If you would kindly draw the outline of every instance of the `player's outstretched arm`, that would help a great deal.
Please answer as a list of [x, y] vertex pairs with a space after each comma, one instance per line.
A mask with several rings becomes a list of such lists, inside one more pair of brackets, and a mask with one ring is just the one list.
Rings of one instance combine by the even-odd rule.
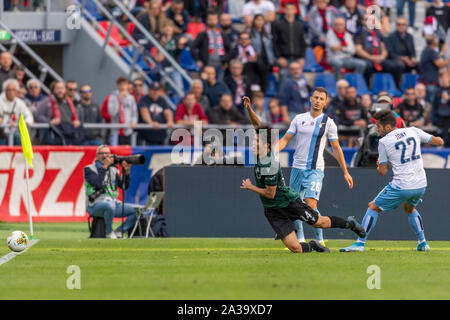
[[344, 155], [338, 140], [333, 140], [335, 141], [330, 141], [331, 146], [333, 150], [333, 153], [341, 168], [343, 172], [344, 176], [344, 178], [348, 184], [349, 188], [352, 189], [353, 187], [353, 180], [347, 169], [347, 168]]
[[432, 136], [432, 138], [430, 142], [430, 144], [440, 147], [444, 145], [444, 142], [442, 138], [436, 136]]
[[243, 98], [243, 102], [244, 106], [248, 112], [249, 118], [252, 124], [255, 128], [259, 127], [261, 122], [259, 118], [252, 108], [251, 105], [251, 101], [249, 97], [245, 96]]
[[265, 188], [259, 188], [252, 184], [249, 178], [246, 179], [242, 181], [241, 189], [244, 189], [252, 191], [265, 198], [270, 199], [274, 199], [276, 192], [277, 186], [270, 186], [266, 185]]

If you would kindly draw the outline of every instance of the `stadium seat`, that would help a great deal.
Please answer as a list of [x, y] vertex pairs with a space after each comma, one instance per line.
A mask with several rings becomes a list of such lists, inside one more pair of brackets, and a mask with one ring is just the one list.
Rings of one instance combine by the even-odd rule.
[[361, 74], [357, 73], [349, 73], [344, 75], [345, 80], [350, 84], [348, 85], [355, 87], [359, 96], [363, 95], [364, 94], [370, 94], [371, 96], [372, 92], [368, 89], [366, 82], [364, 78]]
[[[120, 46], [123, 47], [127, 46], [130, 42], [130, 41], [122, 36], [119, 29], [117, 25], [114, 24], [111, 30], [110, 37], [112, 39]], [[101, 29], [98, 30], [99, 35], [105, 40], [106, 36], [110, 23], [109, 21], [102, 21], [98, 23], [100, 24]], [[113, 42], [109, 40], [108, 45], [113, 46]]]
[[324, 87], [328, 92], [331, 97], [333, 97], [337, 96], [336, 81], [334, 75], [329, 73], [318, 73], [320, 74], [316, 74], [316, 76], [314, 86], [317, 87]]
[[129, 35], [132, 35], [135, 28], [135, 26], [133, 22], [128, 22], [126, 28], [127, 31]]
[[401, 88], [401, 92], [404, 93], [406, 89], [406, 88], [410, 87], [414, 88], [416, 85], [418, 81], [418, 76], [417, 74], [413, 74], [407, 73], [408, 74], [403, 74]]
[[187, 27], [187, 31], [186, 32], [192, 36], [193, 40], [195, 40], [198, 34], [206, 29], [205, 24], [201, 22], [189, 22]]
[[180, 54], [179, 58], [180, 64], [182, 68], [188, 71], [199, 72], [200, 68], [194, 60], [190, 51], [188, 48], [183, 48], [183, 49]]
[[318, 63], [312, 49], [311, 48], [307, 48], [306, 50], [305, 57], [305, 62], [303, 70], [305, 72], [322, 72], [324, 69]]
[[[147, 64], [145, 62], [142, 54], [139, 54], [138, 58], [137, 59], [136, 64], [140, 66], [141, 67], [143, 71], [150, 71], [150, 66]], [[128, 46], [124, 48], [124, 52], [125, 52], [133, 59], [135, 53], [137, 49], [131, 46]], [[129, 61], [123, 57], [124, 61], [129, 65], [131, 65], [130, 61]]]
[[[85, 5], [85, 10], [89, 12], [93, 18], [97, 20], [98, 21], [105, 20], [105, 18], [100, 14], [94, 1], [92, 0], [86, 0]], [[80, 0], [78, 1], [81, 2]]]
[[381, 91], [386, 91], [389, 95], [394, 96], [400, 96], [401, 94], [398, 90], [395, 84], [395, 82], [391, 74], [387, 73], [375, 73], [373, 79], [372, 90], [373, 94], [377, 94]]
[[278, 93], [278, 89], [279, 85], [278, 81], [274, 74], [275, 73], [270, 73], [268, 78], [268, 82], [265, 94], [267, 98], [268, 97], [276, 97]]

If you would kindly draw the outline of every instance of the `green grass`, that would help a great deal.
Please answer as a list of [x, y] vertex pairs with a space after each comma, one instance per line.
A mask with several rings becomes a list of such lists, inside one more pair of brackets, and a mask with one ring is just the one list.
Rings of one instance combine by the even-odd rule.
[[[89, 240], [86, 224], [49, 224], [41, 223], [35, 225], [35, 234], [41, 241], [26, 252], [0, 267], [0, 299], [13, 299], [18, 296], [28, 299], [450, 299], [450, 242], [431, 242], [432, 252], [414, 252], [415, 241], [369, 241], [365, 253], [339, 253], [338, 248], [351, 244], [351, 241], [337, 240], [328, 242], [332, 254], [293, 254], [284, 249], [281, 242], [270, 239], [224, 239], [220, 238], [200, 239], [167, 238], [126, 240]], [[10, 231], [17, 230], [28, 232], [28, 224], [0, 223], [0, 241], [5, 241], [0, 248], [0, 257], [9, 252], [5, 240]], [[71, 265], [78, 265], [81, 270], [81, 290], [66, 289], [67, 268]], [[369, 265], [378, 265], [381, 269], [381, 290], [369, 290], [365, 284], [369, 276], [366, 272]]]

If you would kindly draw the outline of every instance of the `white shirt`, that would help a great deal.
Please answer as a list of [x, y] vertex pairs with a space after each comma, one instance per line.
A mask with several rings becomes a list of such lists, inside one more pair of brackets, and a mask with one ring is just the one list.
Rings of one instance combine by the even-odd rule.
[[243, 15], [245, 16], [250, 15], [253, 17], [258, 14], [262, 14], [262, 15], [266, 16], [267, 13], [271, 11], [275, 11], [275, 7], [273, 3], [270, 1], [263, 0], [260, 4], [256, 4], [253, 0], [247, 3], [243, 6]]
[[430, 143], [432, 136], [422, 130], [414, 127], [408, 127], [394, 130], [379, 140], [379, 163], [384, 164], [391, 163], [394, 176], [391, 185], [396, 188], [407, 190], [423, 188], [427, 186], [427, 181], [421, 154], [421, 143]]
[[3, 123], [7, 123], [14, 114], [18, 123], [21, 113], [24, 117], [24, 121], [28, 124], [33, 124], [34, 122], [33, 116], [31, 111], [26, 105], [24, 101], [17, 97], [12, 101], [7, 100], [5, 93], [0, 94], [0, 115], [3, 119]]
[[333, 120], [323, 113], [315, 119], [312, 117], [310, 111], [306, 113], [298, 114], [292, 121], [288, 130], [289, 134], [296, 135], [296, 144], [293, 167], [299, 169], [310, 169], [312, 170], [317, 169], [324, 170], [325, 164], [324, 166], [323, 152], [326, 145], [326, 140], [334, 141], [338, 139], [337, 127]]

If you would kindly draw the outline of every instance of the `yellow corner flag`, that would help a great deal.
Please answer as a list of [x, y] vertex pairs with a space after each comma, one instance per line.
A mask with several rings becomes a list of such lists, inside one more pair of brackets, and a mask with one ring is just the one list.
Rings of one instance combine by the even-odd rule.
[[28, 164], [29, 164], [31, 168], [33, 167], [32, 162], [33, 156], [34, 158], [32, 146], [30, 138], [28, 131], [27, 126], [24, 120], [23, 114], [20, 115], [19, 126], [20, 134], [21, 138], [21, 142], [24, 155], [25, 158]]

